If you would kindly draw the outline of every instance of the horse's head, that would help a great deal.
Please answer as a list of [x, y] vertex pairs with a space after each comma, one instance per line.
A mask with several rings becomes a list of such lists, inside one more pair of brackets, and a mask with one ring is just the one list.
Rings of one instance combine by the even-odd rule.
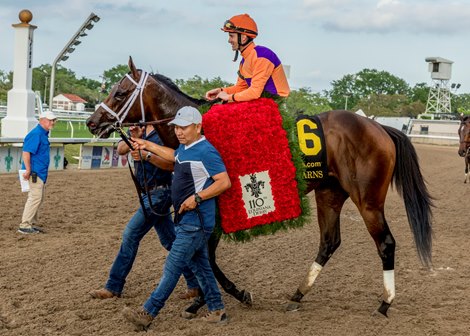
[[461, 117], [461, 121], [458, 132], [459, 136], [459, 141], [460, 143], [458, 152], [461, 157], [463, 157], [466, 155], [467, 151], [470, 146], [470, 116], [468, 115], [462, 115]]
[[146, 99], [150, 99], [148, 94], [144, 92], [148, 79], [151, 78], [148, 74], [137, 69], [134, 64], [130, 56], [128, 65], [131, 71], [113, 86], [110, 93], [98, 107], [94, 113], [87, 119], [86, 123], [91, 133], [101, 138], [108, 138], [114, 130], [114, 125], [119, 125], [125, 122], [137, 122], [146, 120]]
[[[128, 63], [130, 70], [112, 89], [108, 97], [101, 103], [93, 114], [88, 118], [86, 123], [91, 133], [102, 138], [107, 138], [115, 130], [115, 126], [119, 126], [125, 123], [154, 122], [170, 119], [174, 117], [179, 108], [186, 106], [198, 106], [204, 103], [204, 101], [193, 98], [184, 93], [168, 78], [162, 75], [156, 74], [150, 75], [144, 71], [138, 70], [130, 57]], [[163, 123], [158, 123], [156, 129], [161, 139], [166, 146], [176, 148], [179, 144], [174, 132], [173, 127]]]

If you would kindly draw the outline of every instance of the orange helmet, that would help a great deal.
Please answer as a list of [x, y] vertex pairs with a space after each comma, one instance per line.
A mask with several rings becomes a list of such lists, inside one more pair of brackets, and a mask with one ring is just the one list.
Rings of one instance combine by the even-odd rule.
[[257, 26], [255, 21], [247, 14], [240, 14], [233, 17], [226, 21], [225, 20], [224, 26], [220, 29], [226, 32], [239, 33], [246, 35], [251, 38], [255, 38], [258, 34]]

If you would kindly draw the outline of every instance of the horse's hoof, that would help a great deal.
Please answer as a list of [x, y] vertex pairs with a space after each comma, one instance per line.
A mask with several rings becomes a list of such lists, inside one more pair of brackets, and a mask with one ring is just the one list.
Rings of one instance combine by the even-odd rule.
[[253, 300], [253, 298], [251, 293], [245, 290], [242, 290], [241, 293], [242, 298], [240, 302], [248, 306], [252, 306]]
[[390, 308], [391, 304], [384, 301], [382, 301], [381, 306], [377, 309], [376, 314], [379, 313], [386, 317], [388, 317], [387, 313], [389, 308]]
[[287, 312], [294, 312], [300, 310], [301, 304], [298, 302], [294, 302], [292, 301], [287, 304], [286, 309]]
[[195, 313], [190, 312], [186, 310], [182, 312], [181, 315], [182, 318], [189, 320], [193, 319], [197, 317], [197, 314]]

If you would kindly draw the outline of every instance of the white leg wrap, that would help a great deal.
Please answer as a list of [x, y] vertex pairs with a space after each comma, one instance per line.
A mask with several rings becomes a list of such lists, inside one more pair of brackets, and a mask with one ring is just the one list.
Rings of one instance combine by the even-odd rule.
[[321, 265], [315, 262], [311, 265], [311, 266], [308, 273], [304, 283], [299, 289], [300, 289], [301, 293], [305, 295], [311, 288], [318, 275], [319, 275], [322, 269]]
[[384, 289], [384, 296], [383, 298], [386, 303], [392, 303], [393, 300], [395, 296], [395, 287], [394, 270], [383, 271]]

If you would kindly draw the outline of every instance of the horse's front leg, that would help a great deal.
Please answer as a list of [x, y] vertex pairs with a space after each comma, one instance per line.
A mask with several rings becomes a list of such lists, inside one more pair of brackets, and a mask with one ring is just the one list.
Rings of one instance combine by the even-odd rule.
[[465, 172], [465, 178], [464, 183], [467, 183], [469, 181], [470, 177], [469, 172], [470, 158], [466, 158], [466, 161], [469, 161], [466, 163]]
[[300, 301], [311, 289], [316, 279], [323, 268], [341, 243], [340, 230], [340, 212], [345, 201], [348, 197], [345, 192], [339, 189], [336, 190], [330, 189], [324, 190], [316, 190], [315, 195], [317, 206], [317, 214], [320, 231], [320, 246], [315, 261], [311, 266], [305, 278], [295, 293], [291, 298], [289, 303], [286, 308], [287, 311], [295, 311], [300, 309]]

